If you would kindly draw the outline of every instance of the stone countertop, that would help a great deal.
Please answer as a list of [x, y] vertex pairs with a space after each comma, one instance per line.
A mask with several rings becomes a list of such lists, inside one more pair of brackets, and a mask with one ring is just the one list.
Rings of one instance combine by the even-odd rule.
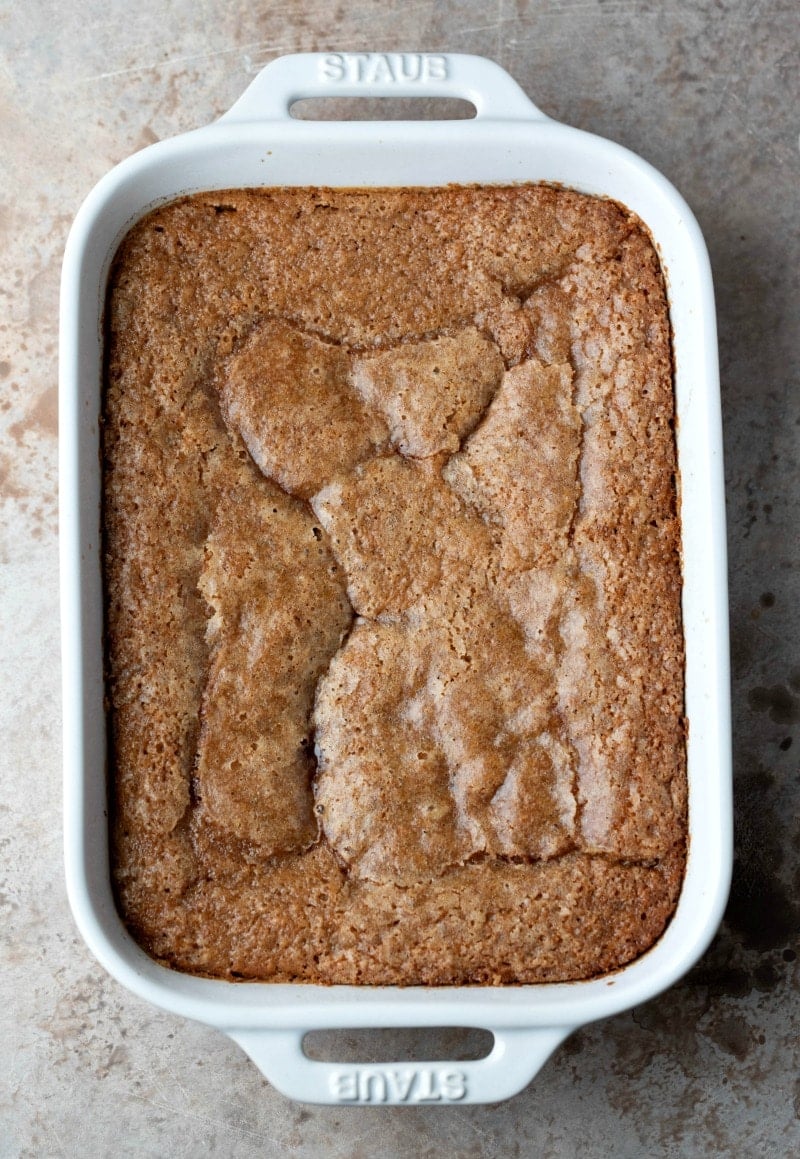
[[[0, 480], [2, 543], [2, 759], [0, 763], [0, 1030], [4, 1047], [0, 1094], [0, 1156], [408, 1156], [563, 1156], [788, 1155], [800, 1153], [798, 934], [800, 927], [800, 551], [800, 403], [798, 326], [800, 131], [796, 3], [792, 0], [592, 0], [577, 4], [540, 0], [419, 0], [410, 4], [197, 0], [129, 5], [119, 0], [32, 1], [0, 8], [0, 224], [3, 258], [0, 268]], [[159, 1012], [126, 992], [96, 964], [75, 930], [66, 902], [62, 876], [56, 480], [56, 359], [58, 274], [66, 231], [86, 191], [116, 162], [153, 141], [206, 123], [227, 109], [263, 63], [287, 51], [410, 47], [480, 53], [501, 62], [552, 117], [620, 141], [660, 168], [693, 205], [709, 245], [717, 287], [727, 466], [737, 833], [733, 889], [724, 924], [709, 953], [681, 983], [648, 1005], [578, 1032], [558, 1051], [523, 1095], [497, 1106], [365, 1110], [300, 1107], [278, 1095], [232, 1042], [217, 1032]], [[426, 1034], [423, 1049], [467, 1054], [482, 1044], [476, 1033]], [[316, 1047], [339, 1059], [359, 1049], [350, 1034], [321, 1037]], [[404, 1035], [385, 1032], [383, 1058], [408, 1046]]]

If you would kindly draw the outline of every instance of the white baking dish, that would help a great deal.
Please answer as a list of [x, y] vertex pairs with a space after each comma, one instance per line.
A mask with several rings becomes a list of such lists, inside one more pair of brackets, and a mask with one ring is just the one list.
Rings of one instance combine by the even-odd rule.
[[[152, 146], [116, 167], [88, 196], [70, 232], [63, 266], [60, 334], [61, 528], [66, 874], [71, 906], [84, 939], [109, 972], [136, 993], [166, 1009], [222, 1029], [242, 1046], [276, 1087], [295, 1099], [326, 1103], [462, 1103], [500, 1100], [523, 1089], [557, 1045], [576, 1027], [642, 1003], [673, 983], [703, 952], [719, 923], [730, 880], [732, 836], [726, 570], [721, 428], [713, 292], [706, 250], [696, 222], [680, 196], [651, 166], [621, 147], [545, 118], [506, 73], [487, 59], [461, 55], [310, 54], [279, 58], [262, 71], [227, 115], [211, 126]], [[147, 209], [187, 192], [219, 188], [283, 185], [428, 185], [546, 180], [619, 200], [641, 216], [656, 240], [666, 273], [674, 335], [683, 548], [690, 845], [685, 881], [675, 916], [659, 942], [639, 960], [609, 976], [585, 982], [497, 988], [392, 988], [228, 983], [182, 975], [156, 964], [130, 939], [115, 910], [109, 877], [100, 554], [99, 426], [104, 295], [110, 260], [123, 234]], [[486, 1059], [468, 1062], [354, 1066], [310, 1061], [302, 1051], [303, 1035], [314, 1028], [477, 1026], [493, 1031], [496, 1044]], [[320, 96], [444, 96], [470, 99], [478, 111], [475, 120], [438, 122], [310, 122], [291, 119], [288, 106], [299, 97]]]

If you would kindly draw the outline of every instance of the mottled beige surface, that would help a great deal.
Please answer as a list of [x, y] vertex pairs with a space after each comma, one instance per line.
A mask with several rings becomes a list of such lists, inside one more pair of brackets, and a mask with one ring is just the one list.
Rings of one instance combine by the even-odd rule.
[[[0, 1024], [4, 1064], [0, 1081], [0, 1157], [16, 1156], [443, 1156], [791, 1155], [800, 1148], [798, 1065], [798, 765], [800, 702], [798, 543], [800, 472], [798, 389], [798, 87], [795, 0], [548, 3], [531, 2], [313, 5], [179, 0], [175, 4], [78, 1], [70, 7], [37, 1], [0, 7], [0, 231], [0, 432], [3, 758], [0, 762]], [[527, 1092], [501, 1107], [360, 1111], [298, 1107], [276, 1094], [230, 1040], [206, 1028], [161, 1013], [125, 993], [92, 959], [75, 931], [64, 898], [61, 862], [56, 516], [55, 358], [58, 269], [66, 231], [83, 195], [112, 164], [154, 140], [207, 122], [231, 104], [258, 67], [282, 51], [411, 46], [485, 53], [507, 66], [549, 115], [617, 139], [657, 164], [688, 197], [707, 236], [717, 279], [727, 448], [738, 835], [734, 889], [725, 924], [711, 951], [682, 984], [649, 1005], [580, 1032], [555, 1055]], [[421, 1052], [451, 1054], [479, 1040], [452, 1033], [424, 1037]], [[353, 1035], [328, 1033], [317, 1041], [333, 1057], [353, 1057]], [[388, 1058], [407, 1048], [408, 1037], [394, 1032], [373, 1049]]]

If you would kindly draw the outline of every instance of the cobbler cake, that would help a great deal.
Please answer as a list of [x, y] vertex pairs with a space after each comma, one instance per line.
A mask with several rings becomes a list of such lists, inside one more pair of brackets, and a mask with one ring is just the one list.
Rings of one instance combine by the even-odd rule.
[[684, 870], [687, 836], [680, 550], [669, 316], [659, 261], [642, 222], [617, 203], [548, 186], [365, 190], [282, 188], [191, 195], [148, 214], [125, 238], [111, 271], [106, 318], [106, 378], [103, 422], [104, 534], [113, 876], [120, 913], [135, 938], [153, 957], [178, 970], [229, 979], [406, 985], [503, 984], [585, 979], [616, 969], [653, 946], [674, 912]]

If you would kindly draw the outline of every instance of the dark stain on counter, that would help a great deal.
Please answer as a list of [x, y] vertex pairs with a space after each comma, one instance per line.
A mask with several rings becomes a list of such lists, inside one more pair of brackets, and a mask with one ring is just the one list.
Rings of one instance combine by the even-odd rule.
[[786, 685], [776, 684], [768, 687], [758, 685], [748, 693], [748, 703], [753, 710], [759, 712], [767, 712], [773, 722], [781, 724], [791, 724], [800, 720], [800, 700]]
[[763, 953], [784, 947], [800, 933], [800, 908], [783, 884], [779, 876], [784, 857], [781, 841], [781, 823], [771, 799], [771, 791], [775, 785], [775, 775], [757, 765], [753, 770], [738, 776], [735, 787], [736, 815], [736, 840], [733, 878], [730, 898], [725, 916], [726, 922], [733, 932], [739, 935], [745, 947]]
[[752, 1033], [750, 1027], [737, 1016], [725, 1016], [713, 1020], [706, 1029], [706, 1036], [714, 1042], [726, 1053], [741, 1061], [747, 1057], [749, 1049], [752, 1043]]

